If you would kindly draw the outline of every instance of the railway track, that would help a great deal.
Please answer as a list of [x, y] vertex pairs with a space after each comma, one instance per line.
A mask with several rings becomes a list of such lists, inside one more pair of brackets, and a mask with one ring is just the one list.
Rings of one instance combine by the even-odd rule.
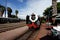
[[14, 40], [33, 40], [36, 36], [38, 32], [38, 30], [28, 30], [26, 33], [19, 37]]
[[32, 32], [32, 35], [26, 40], [34, 40], [35, 38], [38, 34], [39, 30], [35, 30], [33, 34]]
[[25, 26], [26, 25], [25, 22], [20, 22], [22, 23], [12, 23], [0, 24], [0, 33], [3, 32], [15, 29], [21, 27]]
[[[4, 24], [0, 24], [0, 33], [3, 32], [11, 30], [24, 26], [25, 25], [25, 22], [21, 23], [12, 23]], [[17, 40], [33, 40], [36, 35], [37, 35], [38, 31], [39, 30], [28, 30], [27, 32], [20, 36], [14, 39]], [[23, 25], [23, 24], [24, 24], [24, 25]]]

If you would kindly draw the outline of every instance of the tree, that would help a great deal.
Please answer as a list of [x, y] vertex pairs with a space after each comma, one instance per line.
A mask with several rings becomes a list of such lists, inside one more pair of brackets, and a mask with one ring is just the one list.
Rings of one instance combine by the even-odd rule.
[[2, 17], [4, 13], [5, 9], [5, 7], [1, 5], [0, 6], [0, 17]]
[[48, 7], [44, 12], [43, 15], [45, 16], [50, 14], [51, 17], [52, 13], [52, 7]]
[[[52, 6], [48, 7], [44, 12], [43, 15], [46, 16], [50, 14], [51, 17], [52, 15]], [[57, 13], [60, 13], [60, 2], [58, 2], [57, 5]]]
[[7, 7], [8, 15], [8, 17], [11, 17], [12, 9], [9, 7]]
[[57, 12], [60, 13], [60, 2], [58, 2], [57, 5]]
[[18, 15], [18, 10], [15, 10], [16, 16]]
[[11, 15], [11, 18], [19, 18], [15, 15]]

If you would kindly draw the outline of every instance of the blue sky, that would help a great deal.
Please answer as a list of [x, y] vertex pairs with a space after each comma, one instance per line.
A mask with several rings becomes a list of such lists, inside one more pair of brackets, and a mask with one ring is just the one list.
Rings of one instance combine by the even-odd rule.
[[[18, 17], [24, 19], [27, 19], [25, 18], [26, 16], [27, 15], [32, 15], [30, 14], [34, 13], [38, 15], [43, 16], [43, 13], [46, 8], [52, 5], [52, 0], [7, 0], [7, 6], [11, 8], [12, 8], [13, 12], [11, 13], [15, 15], [15, 10], [18, 10], [19, 12]], [[5, 6], [6, 2], [6, 0], [0, 0], [0, 4]], [[60, 0], [57, 0], [59, 1], [60, 1]]]

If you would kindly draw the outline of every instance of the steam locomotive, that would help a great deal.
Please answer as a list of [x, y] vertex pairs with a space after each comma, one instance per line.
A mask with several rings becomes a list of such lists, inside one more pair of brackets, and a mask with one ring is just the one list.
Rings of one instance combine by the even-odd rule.
[[30, 30], [31, 29], [39, 29], [40, 27], [41, 22], [40, 21], [40, 17], [36, 15], [33, 13], [33, 14], [29, 16], [28, 14], [26, 17], [26, 23]]

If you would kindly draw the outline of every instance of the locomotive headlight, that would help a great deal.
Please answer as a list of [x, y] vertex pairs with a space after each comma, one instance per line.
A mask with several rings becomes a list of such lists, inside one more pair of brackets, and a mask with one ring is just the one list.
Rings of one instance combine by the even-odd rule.
[[32, 20], [32, 16], [29, 17], [30, 21], [35, 22], [38, 20], [38, 16], [36, 15], [35, 14], [35, 18], [36, 19]]

